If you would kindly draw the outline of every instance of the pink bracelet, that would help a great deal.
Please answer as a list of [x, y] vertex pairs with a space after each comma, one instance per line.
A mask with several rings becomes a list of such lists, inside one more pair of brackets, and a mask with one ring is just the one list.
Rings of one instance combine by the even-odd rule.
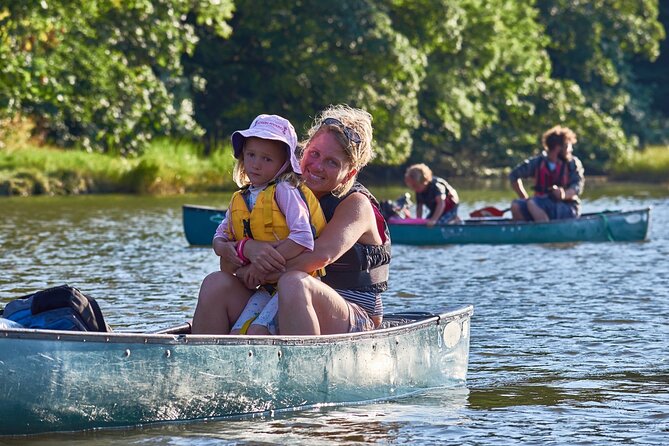
[[244, 237], [243, 239], [239, 241], [236, 247], [236, 251], [238, 256], [242, 261], [245, 265], [246, 264], [250, 263], [248, 259], [244, 256], [243, 251], [244, 246], [245, 244], [249, 239], [248, 237]]

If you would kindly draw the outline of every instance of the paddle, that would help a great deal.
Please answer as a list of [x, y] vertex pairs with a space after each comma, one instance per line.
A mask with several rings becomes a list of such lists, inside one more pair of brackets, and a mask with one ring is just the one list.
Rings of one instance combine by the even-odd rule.
[[469, 214], [471, 218], [502, 217], [504, 213], [510, 210], [509, 208], [502, 210], [492, 206], [488, 206], [474, 211]]

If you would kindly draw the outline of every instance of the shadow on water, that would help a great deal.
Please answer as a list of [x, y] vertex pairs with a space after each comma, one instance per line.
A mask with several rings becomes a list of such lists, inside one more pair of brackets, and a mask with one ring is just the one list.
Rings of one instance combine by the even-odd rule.
[[557, 406], [562, 405], [573, 406], [579, 403], [603, 403], [625, 398], [625, 394], [634, 398], [644, 394], [656, 397], [659, 393], [669, 397], [669, 372], [649, 375], [635, 372], [623, 372], [619, 373], [565, 379], [559, 376], [546, 376], [536, 377], [523, 383], [515, 383], [489, 388], [470, 388], [468, 407], [475, 410], [486, 410], [512, 407], [517, 406]]

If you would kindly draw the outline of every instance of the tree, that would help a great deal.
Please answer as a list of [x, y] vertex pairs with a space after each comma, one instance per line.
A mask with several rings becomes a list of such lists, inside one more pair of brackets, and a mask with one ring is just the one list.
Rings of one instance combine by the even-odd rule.
[[651, 144], [669, 145], [669, 41], [666, 37], [666, 30], [669, 25], [669, 2], [664, 1], [659, 3], [659, 20], [665, 30], [665, 38], [661, 41], [659, 58], [652, 60], [642, 56], [635, 56], [631, 63], [632, 71], [631, 75], [635, 82], [635, 90], [629, 93], [632, 98], [643, 101], [649, 108], [643, 108], [634, 114], [642, 145]]
[[525, 150], [534, 139], [532, 122], [536, 109], [533, 96], [539, 91], [539, 82], [549, 78], [550, 63], [544, 49], [547, 42], [536, 19], [537, 14], [532, 1], [425, 0], [417, 4], [413, 2], [395, 2], [394, 16], [397, 29], [409, 36], [412, 43], [425, 49], [428, 59], [427, 75], [418, 98], [422, 124], [415, 134], [416, 146], [411, 159], [424, 161], [436, 166], [438, 170], [454, 173], [468, 171], [480, 163], [491, 164], [506, 160], [516, 152]]
[[609, 158], [619, 156], [631, 148], [638, 146], [639, 138], [644, 138], [653, 94], [653, 86], [641, 82], [635, 74], [634, 66], [641, 60], [654, 61], [659, 55], [659, 43], [664, 37], [664, 29], [658, 19], [658, 0], [597, 0], [585, 2], [576, 0], [549, 0], [536, 3], [541, 12], [540, 18], [550, 39], [548, 50], [553, 66], [552, 78], [569, 81], [579, 86], [588, 105], [587, 109], [602, 117], [604, 125], [609, 126], [610, 130], [600, 129], [599, 135], [591, 135], [588, 158], [600, 170]]
[[[541, 1], [471, 0], [454, 1], [423, 0], [416, 8], [412, 2], [396, 1], [397, 28], [411, 37], [412, 43], [427, 48], [428, 69], [419, 97], [421, 126], [414, 135], [416, 146], [411, 158], [436, 164], [440, 170], [455, 173], [469, 172], [476, 166], [508, 166], [538, 150], [540, 133], [558, 122], [573, 127], [579, 135], [578, 151], [589, 168], [600, 172], [609, 158], [621, 155], [634, 144], [624, 132], [630, 128], [625, 119], [625, 100], [634, 86], [623, 75], [630, 69], [630, 57], [638, 53], [653, 58], [662, 34], [656, 18], [657, 0], [634, 2], [607, 0], [588, 2], [564, 0]], [[444, 18], [440, 32], [432, 32], [440, 26], [425, 10]], [[641, 101], [633, 102], [628, 111], [640, 108]], [[449, 29], [442, 28], [444, 23], [454, 23]]]
[[197, 134], [198, 127], [192, 118], [190, 101], [180, 94], [187, 80], [182, 77], [181, 55], [191, 52], [196, 42], [193, 21], [224, 37], [229, 30], [225, 21], [232, 15], [232, 0], [134, 0], [122, 2], [118, 0], [8, 0], [0, 9], [0, 113], [5, 117], [21, 114], [32, 118], [37, 125], [36, 131], [62, 146], [78, 144], [90, 150], [117, 150], [124, 153], [138, 150], [145, 141], [158, 134]]
[[213, 141], [226, 138], [235, 130], [247, 126], [258, 113], [278, 113], [291, 120], [299, 133], [319, 110], [332, 103], [345, 103], [368, 110], [373, 115], [378, 163], [399, 163], [407, 157], [412, 145], [411, 133], [418, 124], [417, 93], [424, 74], [426, 60], [405, 37], [395, 31], [385, 10], [370, 1], [346, 1], [336, 2], [280, 0], [272, 2], [272, 8], [264, 7], [265, 2], [242, 0], [237, 2], [237, 11], [230, 23], [234, 30], [229, 40], [223, 40], [202, 31], [200, 43], [188, 65], [188, 73], [203, 80], [194, 92], [197, 118]]

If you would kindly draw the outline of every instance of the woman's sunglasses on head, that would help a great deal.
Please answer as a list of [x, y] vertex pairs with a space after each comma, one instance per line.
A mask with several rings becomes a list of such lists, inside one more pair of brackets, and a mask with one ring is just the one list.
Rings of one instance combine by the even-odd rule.
[[321, 125], [332, 125], [336, 126], [341, 129], [344, 134], [349, 141], [349, 142], [357, 145], [361, 143], [361, 139], [358, 133], [353, 129], [349, 127], [344, 125], [341, 121], [335, 118], [326, 118], [322, 121]]

